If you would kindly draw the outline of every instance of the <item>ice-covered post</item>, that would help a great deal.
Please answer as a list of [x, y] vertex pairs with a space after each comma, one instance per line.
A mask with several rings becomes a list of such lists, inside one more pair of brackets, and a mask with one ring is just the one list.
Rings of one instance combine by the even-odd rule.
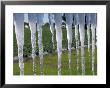
[[37, 20], [36, 19], [37, 17], [35, 13], [29, 13], [28, 15], [28, 19], [31, 33], [31, 40], [32, 48], [32, 52], [33, 66], [33, 72], [35, 76], [36, 74], [36, 66], [35, 59], [36, 53], [35, 55], [36, 49], [36, 22]]
[[72, 37], [72, 28], [73, 18], [73, 14], [71, 13], [65, 13], [66, 21], [66, 28], [67, 32], [68, 46], [68, 51], [69, 65], [69, 69], [71, 69], [71, 51]]
[[94, 13], [89, 14], [92, 16], [90, 16], [91, 18], [91, 25], [92, 37], [92, 73], [94, 76], [94, 65], [95, 53], [95, 31], [97, 24], [97, 15], [98, 14]]
[[37, 13], [37, 25], [38, 37], [38, 41], [39, 53], [40, 61], [40, 65], [41, 75], [43, 75], [43, 50], [42, 37], [42, 30], [43, 20], [44, 14], [42, 13]]
[[62, 14], [60, 13], [54, 13], [55, 26], [56, 30], [56, 37], [57, 45], [58, 59], [58, 75], [61, 75], [61, 64], [62, 50], [62, 27], [61, 29], [62, 23]]
[[24, 66], [23, 57], [23, 53], [24, 39], [24, 14], [22, 13], [14, 13], [14, 19], [15, 31], [17, 42], [18, 47], [18, 51], [19, 65], [20, 71], [20, 75], [24, 75]]
[[84, 52], [84, 47], [85, 33], [85, 14], [83, 13], [78, 13], [78, 18], [77, 18], [79, 25], [79, 31], [80, 35], [81, 49], [81, 56], [82, 70], [82, 75], [85, 75], [85, 65]]
[[77, 17], [78, 19], [78, 14], [74, 13], [73, 15], [74, 17], [74, 22], [75, 30], [75, 34], [76, 46], [77, 58], [77, 72], [79, 72], [79, 41], [78, 28], [78, 24]]
[[87, 30], [88, 42], [88, 51], [90, 57], [90, 13], [86, 13], [86, 18]]
[[53, 49], [55, 49], [54, 40], [54, 33], [55, 29], [54, 24], [54, 15], [51, 13], [48, 14], [48, 15], [50, 27], [50, 30], [52, 34], [52, 37]]

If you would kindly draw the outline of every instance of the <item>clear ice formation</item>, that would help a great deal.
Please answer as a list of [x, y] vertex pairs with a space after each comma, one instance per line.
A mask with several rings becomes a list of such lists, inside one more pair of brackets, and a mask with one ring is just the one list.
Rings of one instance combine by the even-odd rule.
[[61, 75], [61, 65], [62, 51], [62, 27], [61, 29], [62, 25], [62, 14], [60, 13], [54, 13], [55, 26], [56, 32], [56, 37], [57, 45], [58, 59], [58, 75]]
[[77, 13], [79, 14], [75, 14], [77, 15], [77, 19], [79, 26], [79, 32], [80, 36], [81, 48], [81, 56], [82, 70], [82, 75], [85, 75], [85, 65], [84, 52], [84, 47], [85, 33], [85, 14], [83, 13]]
[[37, 22], [37, 26], [38, 38], [38, 44], [39, 50], [40, 64], [41, 75], [43, 75], [43, 50], [42, 37], [42, 32], [43, 18], [44, 14], [40, 13], [29, 13], [28, 16], [29, 23], [31, 32], [31, 37], [32, 51], [33, 65], [33, 71], [35, 75], [36, 73], [36, 66], [35, 59], [36, 53], [35, 55], [36, 47], [36, 24]]
[[87, 20], [86, 18], [87, 27], [88, 41], [88, 51], [90, 55], [90, 28], [92, 32], [92, 73], [94, 76], [94, 64], [95, 54], [94, 56], [95, 52], [95, 30], [97, 25], [97, 21], [95, 20], [97, 20], [97, 16], [96, 13], [88, 13], [86, 14]]
[[55, 49], [54, 38], [54, 33], [55, 29], [54, 24], [54, 15], [51, 13], [48, 14], [48, 15], [50, 27], [50, 30], [52, 34], [52, 37], [53, 49]]
[[88, 47], [89, 57], [90, 55], [90, 24], [91, 26], [90, 18], [90, 14], [92, 13], [86, 13], [86, 18], [87, 30], [88, 42]]
[[71, 51], [72, 37], [72, 28], [73, 18], [73, 14], [71, 13], [65, 13], [66, 21], [66, 28], [67, 32], [68, 46], [68, 51], [69, 65], [69, 69], [71, 69]]
[[23, 53], [24, 39], [24, 14], [22, 13], [14, 13], [14, 18], [15, 32], [17, 41], [18, 51], [19, 65], [20, 71], [20, 75], [24, 75], [24, 66], [23, 57]]
[[[95, 32], [97, 25], [97, 14], [95, 13], [85, 13], [87, 14], [81, 13], [73, 13], [75, 14], [70, 13], [66, 13], [65, 15], [66, 19], [66, 28], [67, 32], [68, 46], [68, 52], [69, 64], [69, 68], [70, 70], [71, 58], [71, 53], [72, 35], [72, 30], [73, 16], [74, 16], [75, 34], [76, 45], [77, 57], [77, 72], [79, 69], [79, 38], [78, 31], [80, 35], [81, 49], [81, 55], [82, 71], [82, 75], [85, 75], [85, 66], [84, 49], [85, 31], [85, 14], [86, 16], [87, 27], [88, 45], [88, 51], [90, 55], [90, 28], [92, 32], [92, 73], [94, 76], [94, 68], [95, 50]], [[39, 54], [40, 60], [40, 64], [41, 76], [43, 73], [43, 52], [42, 35], [42, 30], [43, 20], [44, 14], [42, 13], [28, 13], [28, 19], [31, 32], [31, 39], [32, 49], [33, 67], [33, 71], [35, 75], [36, 73], [36, 66], [35, 59], [36, 53], [35, 55], [36, 47], [36, 23], [37, 23], [38, 41]], [[54, 30], [56, 30], [56, 39], [57, 43], [58, 61], [58, 75], [61, 75], [61, 67], [62, 49], [62, 13], [49, 13], [49, 16], [50, 30], [52, 34], [53, 49], [54, 47]], [[17, 41], [18, 49], [19, 66], [20, 70], [20, 75], [24, 75], [24, 68], [23, 55], [24, 37], [24, 14], [22, 13], [14, 13], [14, 18], [15, 32]], [[55, 29], [54, 26], [54, 21], [55, 23]], [[78, 28], [79, 25], [79, 30]]]
[[74, 13], [73, 16], [74, 16], [74, 20], [73, 23], [74, 21], [75, 31], [75, 38], [76, 44], [76, 48], [77, 56], [76, 54], [77, 62], [77, 74], [79, 74], [79, 36], [78, 23], [77, 19], [78, 15], [79, 14]]
[[97, 14], [95, 13], [91, 13], [90, 15], [91, 21], [90, 19], [91, 25], [92, 37], [92, 73], [94, 76], [94, 65], [95, 53], [95, 32], [97, 25]]
[[37, 13], [37, 24], [38, 38], [38, 44], [39, 50], [40, 64], [40, 68], [41, 72], [40, 70], [42, 76], [43, 74], [43, 50], [42, 37], [42, 30], [43, 20], [44, 14], [42, 13]]
[[36, 49], [36, 27], [37, 19], [37, 15], [33, 13], [28, 13], [28, 20], [30, 28], [31, 34], [31, 42], [32, 48], [32, 52], [33, 66], [33, 72], [35, 76], [36, 74], [36, 65], [35, 61], [36, 53], [35, 55]]

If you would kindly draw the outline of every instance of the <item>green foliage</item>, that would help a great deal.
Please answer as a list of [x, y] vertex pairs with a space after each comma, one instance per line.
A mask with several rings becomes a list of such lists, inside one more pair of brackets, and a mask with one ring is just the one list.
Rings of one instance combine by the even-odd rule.
[[17, 47], [17, 42], [16, 38], [15, 31], [13, 31], [13, 56], [17, 56], [18, 52]]
[[48, 22], [47, 24], [44, 24], [46, 25], [41, 28], [43, 28], [42, 35], [43, 41], [43, 45], [44, 51], [47, 50], [49, 51], [53, 49], [52, 46], [53, 45], [52, 42], [52, 36]]
[[[44, 51], [48, 51], [49, 52], [54, 51], [53, 48], [52, 40], [52, 36], [51, 32], [49, 28], [49, 24], [47, 23], [42, 27], [43, 29], [42, 33], [42, 37], [43, 47]], [[31, 55], [32, 50], [31, 43], [31, 32], [29, 28], [25, 28], [24, 33], [24, 50], [23, 51], [24, 55], [29, 55], [27, 56]], [[62, 42], [62, 47], [67, 49], [68, 45], [67, 34], [67, 30], [64, 28], [62, 28], [62, 39], [63, 37]], [[17, 51], [18, 53], [17, 49], [17, 45], [15, 33], [14, 31], [13, 34], [14, 35], [13, 37], [14, 41], [13, 39], [13, 45], [14, 49], [13, 47], [14, 55], [15, 56], [17, 56]], [[72, 30], [73, 34], [72, 36], [73, 38], [72, 43], [72, 47], [75, 47], [76, 46], [75, 35], [75, 31], [74, 26]], [[38, 48], [38, 35], [36, 31], [36, 51]], [[85, 30], [85, 45], [87, 45], [87, 30]], [[56, 32], [54, 35], [55, 47], [55, 51], [57, 46], [56, 41]]]
[[30, 29], [26, 28], [25, 27], [24, 34], [24, 45], [23, 49], [24, 53], [23, 51], [24, 55], [30, 55], [32, 51], [31, 42], [31, 33]]

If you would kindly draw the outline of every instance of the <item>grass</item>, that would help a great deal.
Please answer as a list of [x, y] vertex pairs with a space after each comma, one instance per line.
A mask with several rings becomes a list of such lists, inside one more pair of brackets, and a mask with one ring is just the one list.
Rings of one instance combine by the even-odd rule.
[[[62, 58], [62, 72], [61, 70], [62, 75], [81, 75], [81, 58], [79, 54], [79, 71], [77, 71], [76, 56], [76, 51], [74, 50], [72, 50], [72, 59], [71, 68], [71, 72], [68, 67], [69, 66], [68, 61], [68, 53], [67, 51], [63, 51]], [[43, 71], [44, 75], [57, 75], [57, 53], [52, 53], [54, 54], [49, 54], [45, 56], [44, 57], [44, 64]], [[90, 58], [87, 50], [85, 47], [85, 75], [92, 75], [92, 70], [91, 72], [92, 67], [91, 66], [91, 61], [92, 57], [90, 55]], [[24, 67], [25, 65], [24, 70], [24, 75], [33, 75], [32, 66], [32, 60], [28, 60], [27, 62], [26, 60]], [[19, 75], [20, 72], [19, 69], [18, 63], [14, 63], [13, 70], [14, 71], [13, 74], [15, 75]], [[36, 57], [36, 66], [37, 64], [36, 69], [36, 74], [39, 75], [40, 75], [40, 66], [39, 57]], [[95, 53], [95, 75], [97, 75], [97, 53]]]

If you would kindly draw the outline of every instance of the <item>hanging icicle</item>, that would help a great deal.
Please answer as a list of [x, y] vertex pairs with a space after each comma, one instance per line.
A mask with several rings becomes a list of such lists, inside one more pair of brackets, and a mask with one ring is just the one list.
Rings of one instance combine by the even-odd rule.
[[23, 53], [24, 39], [24, 14], [22, 13], [14, 13], [14, 19], [15, 31], [17, 42], [18, 47], [18, 51], [19, 65], [20, 71], [20, 75], [24, 75], [24, 66], [23, 57]]
[[81, 56], [82, 70], [82, 75], [85, 75], [85, 65], [84, 52], [84, 47], [85, 33], [85, 14], [83, 13], [78, 13], [78, 18], [77, 18], [79, 25], [79, 31], [80, 35], [81, 49]]
[[42, 13], [37, 13], [37, 24], [38, 38], [38, 44], [39, 50], [40, 64], [40, 70], [42, 76], [43, 74], [43, 50], [42, 37], [42, 30], [43, 20], [44, 14]]
[[54, 24], [54, 15], [51, 13], [48, 14], [48, 15], [50, 27], [50, 30], [52, 34], [52, 37], [53, 49], [55, 49], [54, 38], [54, 33], [55, 29]]
[[69, 64], [69, 68], [71, 71], [71, 51], [72, 37], [72, 28], [73, 18], [73, 14], [71, 13], [65, 13], [66, 21], [66, 28], [67, 32], [68, 46], [68, 52]]
[[56, 37], [57, 45], [58, 59], [58, 75], [61, 75], [61, 65], [62, 51], [62, 28], [61, 30], [62, 22], [62, 14], [60, 13], [54, 13], [55, 26], [56, 30]]
[[[88, 48], [89, 58], [90, 56], [90, 13], [86, 13], [86, 18], [87, 30], [88, 42]], [[90, 61], [90, 60], [89, 59], [89, 61]]]
[[78, 19], [78, 14], [75, 14], [74, 12], [74, 19], [75, 31], [75, 36], [76, 44], [76, 48], [77, 56], [76, 54], [77, 58], [77, 74], [79, 74], [79, 39], [78, 30], [79, 32], [78, 28], [78, 24], [77, 17]]
[[36, 18], [37, 18], [35, 13], [29, 13], [28, 15], [28, 19], [31, 33], [31, 42], [32, 48], [32, 52], [33, 66], [33, 72], [35, 76], [36, 74], [36, 64], [35, 60], [36, 54], [35, 55], [36, 49]]
[[91, 25], [92, 37], [92, 73], [94, 76], [94, 65], [95, 53], [95, 31], [97, 24], [97, 15], [98, 14], [94, 13], [89, 14], [91, 15]]

